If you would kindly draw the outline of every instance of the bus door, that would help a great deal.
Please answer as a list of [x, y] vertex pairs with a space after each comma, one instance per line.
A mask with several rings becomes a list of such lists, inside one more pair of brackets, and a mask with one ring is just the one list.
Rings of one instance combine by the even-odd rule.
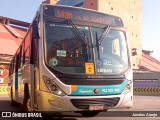
[[38, 108], [37, 101], [37, 95], [39, 87], [38, 84], [39, 86], [39, 61], [38, 63], [39, 57], [38, 59], [39, 55], [38, 56], [39, 51], [38, 49], [39, 49], [38, 45], [39, 41], [38, 43], [39, 39], [38, 30], [38, 25], [37, 21], [34, 21], [32, 27], [32, 35], [31, 50], [31, 62], [30, 60], [31, 64], [31, 101], [33, 106], [31, 106], [37, 109]]
[[32, 64], [31, 65], [30, 67], [31, 71], [31, 87], [30, 85], [31, 89], [31, 93], [30, 97], [31, 101], [32, 104], [31, 104], [33, 108], [37, 108], [38, 107], [37, 104], [37, 96], [38, 88], [37, 84], [38, 86], [39, 76], [38, 67], [36, 65]]
[[15, 91], [15, 100], [19, 102], [20, 102], [20, 87], [19, 87], [22, 79], [21, 75], [20, 62], [21, 64], [20, 60], [21, 56], [20, 57], [21, 52], [20, 54], [20, 49], [18, 49], [18, 51], [16, 55], [18, 56], [16, 56], [16, 60], [15, 73], [15, 89], [14, 87]]

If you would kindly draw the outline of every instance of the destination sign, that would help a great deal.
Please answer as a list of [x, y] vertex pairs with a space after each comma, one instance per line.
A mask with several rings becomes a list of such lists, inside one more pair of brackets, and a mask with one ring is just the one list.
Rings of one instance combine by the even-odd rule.
[[118, 17], [106, 14], [88, 10], [75, 8], [70, 7], [58, 6], [53, 6], [48, 5], [44, 6], [44, 14], [45, 16], [58, 18], [67, 19], [82, 21], [86, 22], [90, 22], [104, 24], [112, 26], [122, 27], [123, 25], [123, 24], [122, 20]]

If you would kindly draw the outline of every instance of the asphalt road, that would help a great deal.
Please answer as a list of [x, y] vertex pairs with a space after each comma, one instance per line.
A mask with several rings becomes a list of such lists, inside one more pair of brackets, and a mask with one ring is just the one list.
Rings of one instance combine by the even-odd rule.
[[[61, 118], [57, 117], [45, 116], [42, 115], [42, 119], [45, 120], [52, 120], [56, 119], [67, 120], [145, 120], [143, 119], [150, 120], [160, 120], [160, 96], [140, 96], [134, 95], [134, 103], [132, 108], [130, 109], [122, 109], [110, 110], [107, 112], [100, 113], [100, 114], [95, 117], [83, 117], [78, 113], [77, 113], [73, 115], [72, 113], [67, 113], [68, 117]], [[2, 112], [8, 112], [12, 111], [12, 113], [15, 112], [19, 112], [21, 113], [23, 111], [20, 111], [20, 106], [11, 106], [10, 100], [8, 96], [6, 95], [1, 96], [0, 94], [0, 111], [2, 115]], [[27, 118], [23, 117], [23, 118], [18, 117], [14, 118], [1, 117], [0, 120], [38, 120], [34, 118]], [[142, 117], [137, 117], [137, 115], [141, 116]], [[39, 120], [39, 118], [37, 119]], [[136, 117], [133, 117], [134, 116]]]

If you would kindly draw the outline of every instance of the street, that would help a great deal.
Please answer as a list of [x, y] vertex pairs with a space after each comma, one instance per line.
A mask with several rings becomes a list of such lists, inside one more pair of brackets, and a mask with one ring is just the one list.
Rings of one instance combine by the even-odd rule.
[[[158, 96], [141, 96], [135, 95], [134, 98], [134, 104], [132, 108], [130, 109], [124, 109], [108, 110], [108, 112], [103, 112], [99, 114], [95, 117], [83, 117], [78, 113], [73, 114], [71, 113], [67, 114], [67, 117], [63, 117], [65, 118], [58, 116], [54, 117], [48, 116], [44, 116], [42, 114], [42, 119], [46, 119], [46, 118], [47, 117], [51, 117], [46, 120], [49, 120], [58, 119], [58, 118], [62, 120], [99, 120], [145, 120], [143, 119], [150, 120], [160, 120], [160, 103], [159, 105], [160, 97]], [[11, 106], [10, 100], [8, 96], [6, 95], [2, 95], [4, 96], [0, 96], [0, 112], [17, 112], [22, 113], [20, 110], [20, 106]], [[25, 115], [22, 119], [22, 117], [18, 117], [12, 118], [6, 117], [0, 118], [0, 120], [31, 120], [30, 118], [26, 118]], [[34, 120], [33, 117], [32, 120]], [[140, 117], [137, 117], [138, 116]]]

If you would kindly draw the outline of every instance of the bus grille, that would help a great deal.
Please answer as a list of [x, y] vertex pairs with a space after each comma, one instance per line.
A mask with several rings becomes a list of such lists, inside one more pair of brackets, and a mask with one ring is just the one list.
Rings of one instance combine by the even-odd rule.
[[106, 110], [108, 107], [113, 107], [117, 105], [120, 99], [119, 97], [114, 97], [116, 98], [106, 98], [92, 99], [71, 99], [71, 101], [74, 106], [75, 107], [79, 109], [89, 109], [89, 106], [92, 105], [96, 104], [96, 105], [100, 104], [98, 105], [104, 105]]
[[74, 78], [76, 79], [70, 78], [71, 79], [67, 78], [60, 78], [60, 79], [64, 84], [71, 85], [114, 85], [121, 84], [124, 80], [123, 78], [122, 80], [116, 79], [82, 79]]

